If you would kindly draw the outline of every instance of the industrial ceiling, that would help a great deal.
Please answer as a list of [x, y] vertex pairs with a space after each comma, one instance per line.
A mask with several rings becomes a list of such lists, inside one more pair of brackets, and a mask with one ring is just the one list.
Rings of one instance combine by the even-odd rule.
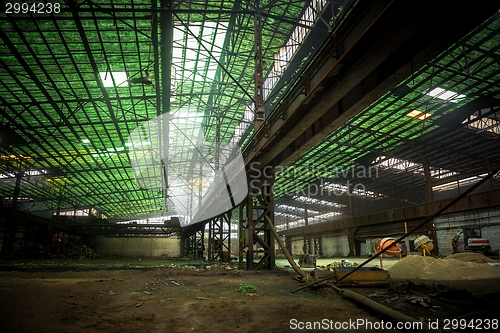
[[[356, 5], [356, 1], [165, 1], [102, 1], [63, 1], [57, 13], [34, 13], [19, 7], [0, 15], [0, 108], [1, 112], [0, 145], [0, 192], [6, 205], [12, 203], [17, 176], [19, 183], [18, 206], [27, 211], [50, 216], [55, 212], [90, 210], [116, 221], [176, 214], [171, 202], [172, 191], [163, 186], [140, 186], [132, 165], [136, 147], [131, 134], [164, 114], [166, 106], [175, 119], [171, 131], [183, 133], [176, 145], [192, 145], [200, 130], [207, 142], [234, 142], [244, 149], [252, 134], [255, 58], [255, 34], [262, 34], [263, 67], [266, 80], [266, 113], [271, 114], [281, 97], [294, 82], [294, 75], [307, 65], [317, 47]], [[484, 174], [500, 162], [498, 115], [500, 94], [500, 16], [496, 14], [423, 67], [414, 69], [404, 81], [347, 122], [276, 176], [277, 221], [301, 220], [304, 213], [296, 208], [308, 203], [311, 217], [318, 216], [318, 221], [344, 214], [349, 199], [344, 186], [349, 179], [352, 184], [363, 182], [355, 197], [357, 214], [425, 201], [424, 165], [429, 167], [436, 190], [454, 192], [461, 181]], [[364, 179], [345, 170], [377, 167], [378, 176]], [[188, 169], [194, 155], [179, 153], [175, 162]], [[166, 19], [172, 20], [171, 48], [165, 46]], [[308, 184], [315, 184], [322, 192], [307, 194]], [[262, 31], [256, 31], [255, 17], [262, 16]], [[170, 73], [164, 70], [168, 51], [171, 55]], [[149, 142], [143, 140], [140, 149], [147, 151]], [[170, 77], [170, 89], [163, 88]]]

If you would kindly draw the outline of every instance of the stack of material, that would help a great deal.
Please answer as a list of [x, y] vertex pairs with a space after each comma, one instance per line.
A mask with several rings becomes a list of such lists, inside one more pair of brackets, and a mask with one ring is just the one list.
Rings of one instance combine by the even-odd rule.
[[389, 269], [390, 278], [413, 279], [436, 280], [469, 280], [495, 278], [500, 278], [500, 269], [491, 266], [484, 263], [467, 262], [454, 259], [437, 259], [428, 256], [412, 255], [400, 260]]

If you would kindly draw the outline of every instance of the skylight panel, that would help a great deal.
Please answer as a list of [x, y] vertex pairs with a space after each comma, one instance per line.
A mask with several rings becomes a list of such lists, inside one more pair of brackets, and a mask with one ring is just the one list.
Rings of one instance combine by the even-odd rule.
[[[311, 217], [308, 217], [307, 222], [309, 224], [314, 224], [323, 222], [329, 220], [334, 220], [342, 216], [342, 212], [330, 212], [315, 216]], [[288, 222], [290, 228], [293, 227], [306, 226], [305, 219], [299, 219], [295, 221]]]
[[414, 119], [422, 120], [422, 121], [432, 116], [432, 114], [423, 112], [418, 110], [413, 110], [406, 114], [406, 116], [407, 116]]
[[[305, 211], [305, 208], [283, 204], [276, 205], [278, 206], [276, 207], [279, 208], [283, 209], [287, 211], [294, 211], [302, 213]], [[308, 214], [316, 214], [320, 212], [315, 210], [314, 210], [307, 208]]]
[[[182, 24], [178, 24], [174, 30], [173, 65], [174, 68], [183, 69], [173, 72], [175, 82], [182, 82], [186, 80], [192, 80], [198, 82], [213, 81], [216, 74], [218, 65], [215, 59], [220, 60], [223, 46], [227, 30], [227, 23], [215, 22], [201, 22], [199, 23], [193, 23], [188, 25], [187, 29]], [[204, 34], [200, 39], [200, 33]], [[199, 72], [203, 69], [206, 72]], [[202, 46], [198, 41], [201, 40]]]
[[345, 205], [337, 203], [324, 200], [317, 199], [309, 197], [303, 196], [296, 196], [292, 199], [294, 199], [298, 201], [305, 202], [309, 204], [316, 204], [323, 205], [331, 207], [336, 207], [338, 208], [345, 207]]
[[[335, 195], [348, 195], [367, 196], [373, 198], [379, 198], [383, 197], [383, 194], [375, 193], [375, 192], [364, 189], [364, 186], [358, 186], [362, 184], [358, 184], [354, 187], [328, 182], [323, 183], [325, 184], [320, 185], [321, 189], [326, 191], [331, 192]], [[338, 204], [332, 203], [338, 207], [345, 207], [345, 205]]]
[[426, 92], [425, 93], [425, 94], [435, 98], [437, 98], [451, 102], [457, 103], [458, 102], [462, 99], [466, 97], [467, 96], [454, 92], [437, 87], [433, 89]]
[[[379, 156], [374, 160], [375, 165], [381, 169], [383, 169], [395, 172], [412, 172], [424, 176], [424, 168], [422, 164], [413, 162], [407, 160], [394, 157], [388, 158], [388, 156]], [[435, 167], [430, 167], [430, 173], [433, 178], [442, 179], [459, 174], [447, 169]]]
[[114, 87], [116, 83], [117, 88], [118, 87], [123, 87], [128, 86], [128, 79], [126, 73], [127, 72], [100, 72], [99, 74], [104, 88], [105, 87]]
[[471, 185], [479, 181], [487, 175], [485, 174], [480, 174], [480, 175], [452, 181], [444, 184], [433, 186], [432, 189], [434, 191], [442, 191], [451, 190], [455, 189], [459, 187], [463, 187], [469, 185]]

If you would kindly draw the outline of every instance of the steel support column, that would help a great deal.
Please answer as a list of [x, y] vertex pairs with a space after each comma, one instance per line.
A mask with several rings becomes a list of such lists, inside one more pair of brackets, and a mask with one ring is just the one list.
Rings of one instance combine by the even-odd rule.
[[270, 176], [263, 180], [250, 177], [249, 185], [249, 189], [246, 206], [246, 218], [240, 221], [240, 231], [244, 235], [242, 247], [246, 252], [246, 269], [250, 270], [257, 269], [262, 269], [273, 270], [275, 267], [275, 246], [274, 237], [266, 220], [266, 215], [274, 226], [274, 195], [273, 190], [274, 176]]
[[314, 254], [316, 254], [318, 256], [322, 254], [321, 251], [321, 238], [322, 237], [314, 235]]
[[204, 235], [205, 223], [197, 223], [199, 224], [189, 226], [181, 232], [180, 237], [180, 244], [181, 256], [186, 257], [199, 258], [203, 258], [204, 244]]
[[185, 257], [187, 254], [187, 247], [188, 239], [189, 237], [184, 236], [186, 235], [182, 235], [179, 237], [180, 241], [180, 255], [181, 257]]
[[286, 247], [291, 255], [293, 255], [292, 250], [293, 246], [292, 248], [292, 238], [290, 237], [286, 237], [285, 239], [285, 243]]
[[[3, 257], [8, 257], [13, 255], [14, 249], [14, 245], [16, 241], [16, 231], [18, 223], [18, 220], [12, 217], [5, 217], [3, 229], [3, 236], [1, 252]], [[20, 172], [16, 174], [16, 181], [13, 196], [12, 204], [12, 208], [14, 211], [17, 207], [17, 202], [20, 191], [20, 184], [22, 175], [24, 173]]]
[[254, 17], [254, 84], [255, 88], [254, 97], [255, 102], [254, 125], [254, 131], [257, 132], [261, 126], [264, 121], [264, 97], [263, 95], [264, 91], [263, 82], [264, 84], [263, 75], [262, 44], [262, 15], [261, 11], [257, 7]]
[[12, 205], [12, 209], [17, 209], [17, 203], [20, 191], [20, 185], [21, 177], [24, 175], [22, 174], [24, 173], [20, 172], [16, 174], [16, 181], [13, 196]]
[[238, 230], [239, 240], [239, 269], [243, 269], [245, 267], [244, 262], [245, 245], [246, 241], [248, 238], [248, 232], [245, 213], [246, 213], [246, 207], [247, 203], [248, 202], [244, 201], [239, 205], [239, 226]]
[[[310, 240], [309, 236], [304, 234], [303, 243], [303, 252], [304, 256], [311, 253], [311, 247]], [[308, 220], [308, 215], [307, 204], [305, 204], [304, 207], [304, 220], [305, 226], [308, 226], [309, 225]]]
[[208, 261], [229, 261], [230, 257], [230, 241], [231, 219], [232, 213], [229, 211], [214, 218], [209, 221], [208, 257]]
[[[429, 165], [425, 164], [423, 166], [425, 179], [426, 191], [426, 202], [433, 202], [434, 200], [432, 184], [432, 178]], [[434, 229], [434, 225], [433, 221], [429, 221], [427, 225], [427, 232], [429, 237], [433, 240], [434, 244], [434, 248], [432, 251], [434, 255], [439, 255], [438, 245], [438, 241], [437, 236]]]
[[306, 255], [311, 253], [311, 249], [309, 236], [305, 235], [303, 237], [303, 254]]
[[204, 240], [204, 228], [201, 228], [195, 232], [194, 243], [195, 252], [194, 253], [195, 258], [202, 259], [204, 259], [204, 253], [205, 249]]

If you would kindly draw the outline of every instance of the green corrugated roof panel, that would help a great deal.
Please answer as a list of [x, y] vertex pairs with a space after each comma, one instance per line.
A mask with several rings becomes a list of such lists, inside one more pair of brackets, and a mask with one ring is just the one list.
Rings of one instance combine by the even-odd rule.
[[[62, 167], [67, 178], [65, 197], [61, 208], [71, 210], [76, 206], [97, 205], [109, 217], [125, 217], [159, 210], [165, 203], [165, 194], [157, 191], [141, 190], [135, 182], [130, 165], [130, 147], [126, 146], [129, 134], [142, 123], [162, 113], [161, 105], [157, 105], [157, 84], [161, 84], [161, 73], [155, 73], [155, 64], [161, 65], [161, 50], [155, 58], [151, 41], [152, 29], [151, 1], [96, 0], [81, 3], [77, 14], [62, 12], [51, 16], [39, 15], [36, 20], [27, 19], [31, 14], [0, 15], [0, 28], [5, 35], [5, 43], [10, 43], [19, 55], [13, 54], [8, 44], [0, 48], [0, 105], [7, 114], [2, 123], [14, 126], [17, 132], [28, 141], [28, 145], [2, 149], [2, 155], [12, 154], [30, 156], [30, 168]], [[183, 40], [176, 40], [173, 46], [183, 48], [182, 57], [174, 60], [176, 83], [171, 111], [192, 105], [205, 115], [203, 124], [207, 140], [214, 140], [218, 135], [223, 142], [230, 139], [241, 120], [246, 106], [238, 101], [243, 98], [249, 101], [253, 95], [253, 15], [247, 11], [251, 9], [245, 1], [173, 1], [174, 7], [180, 10], [174, 18], [176, 29], [186, 30], [185, 24], [196, 33], [197, 38], [204, 40], [208, 50], [204, 50], [198, 43], [185, 44], [190, 34], [183, 34]], [[264, 57], [268, 65], [294, 25], [278, 19], [266, 17], [263, 35]], [[100, 88], [99, 72], [112, 71], [126, 71], [128, 79], [143, 77], [147, 68], [152, 72], [153, 85], [129, 84], [123, 87]], [[295, 21], [304, 8], [304, 2], [272, 1], [271, 14]], [[41, 195], [34, 177], [22, 189], [22, 196]], [[220, 44], [214, 43], [217, 34], [227, 28], [226, 44], [221, 54]], [[228, 71], [222, 71], [210, 54], [214, 53]], [[11, 195], [12, 186], [7, 185], [0, 188], [5, 196]], [[56, 199], [43, 204], [44, 209], [55, 209]], [[24, 207], [29, 210], [42, 209], [38, 207]], [[83, 36], [78, 29], [80, 25], [84, 31]], [[189, 62], [197, 64], [190, 68]]]

